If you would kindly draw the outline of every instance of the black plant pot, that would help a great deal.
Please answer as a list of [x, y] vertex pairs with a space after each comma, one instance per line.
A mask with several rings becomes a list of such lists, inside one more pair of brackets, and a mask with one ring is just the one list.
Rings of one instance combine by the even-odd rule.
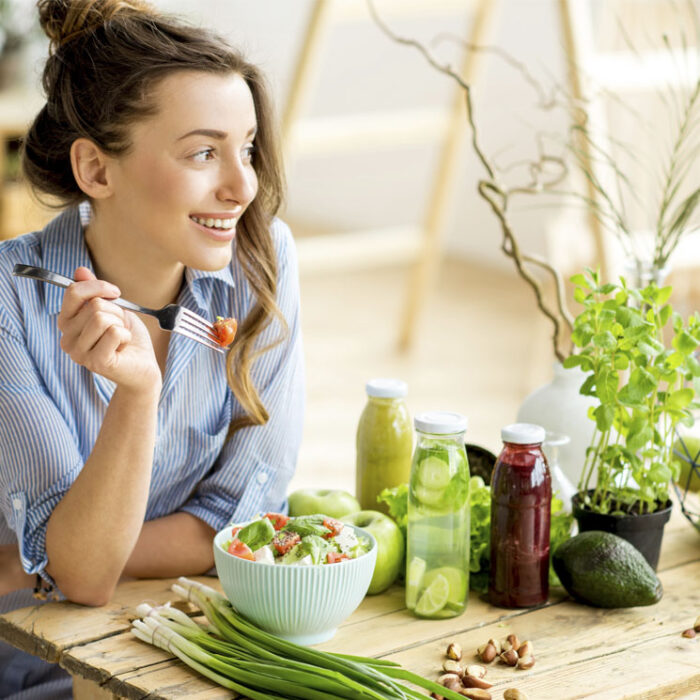
[[[579, 493], [572, 497], [573, 514], [578, 524], [579, 532], [597, 530], [612, 533], [628, 541], [640, 551], [655, 571], [658, 563], [664, 527], [670, 517], [672, 505], [669, 500], [665, 507], [652, 513], [622, 516], [598, 513], [584, 507], [580, 504]], [[589, 494], [593, 493], [592, 489]]]

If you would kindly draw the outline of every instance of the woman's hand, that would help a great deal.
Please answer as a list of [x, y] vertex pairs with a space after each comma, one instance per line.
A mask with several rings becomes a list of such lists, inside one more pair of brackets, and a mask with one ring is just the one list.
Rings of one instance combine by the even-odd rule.
[[57, 326], [62, 333], [61, 347], [73, 361], [127, 389], [138, 389], [161, 382], [161, 375], [147, 328], [136, 315], [108, 301], [119, 296], [118, 288], [107, 282], [99, 280], [86, 267], [78, 267], [74, 275], [76, 282], [66, 289]]
[[15, 591], [34, 586], [35, 576], [25, 573], [21, 565], [18, 547], [17, 545], [0, 545], [0, 596], [6, 595]]

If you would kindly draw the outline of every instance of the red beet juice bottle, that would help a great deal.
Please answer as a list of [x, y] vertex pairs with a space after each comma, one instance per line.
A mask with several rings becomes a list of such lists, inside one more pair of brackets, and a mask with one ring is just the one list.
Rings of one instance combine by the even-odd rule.
[[491, 481], [491, 510], [489, 602], [498, 606], [512, 608], [531, 607], [547, 602], [550, 545], [551, 478], [541, 445], [545, 437], [545, 430], [539, 425], [517, 423], [504, 427], [501, 432], [504, 447], [495, 465]]

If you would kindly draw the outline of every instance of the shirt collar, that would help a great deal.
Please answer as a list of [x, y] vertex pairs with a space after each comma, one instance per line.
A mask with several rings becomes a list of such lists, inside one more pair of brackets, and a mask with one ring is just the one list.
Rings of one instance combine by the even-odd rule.
[[[43, 260], [45, 268], [73, 279], [76, 267], [83, 266], [94, 272], [92, 262], [84, 239], [83, 224], [89, 220], [89, 210], [72, 207], [50, 222], [44, 229], [43, 244]], [[194, 301], [202, 311], [207, 311], [210, 307], [216, 280], [234, 289], [235, 285], [232, 272], [232, 264], [218, 271], [206, 271], [189, 268], [185, 268], [185, 281]], [[47, 285], [46, 294], [46, 309], [49, 314], [56, 314], [60, 311], [64, 289], [51, 285]]]

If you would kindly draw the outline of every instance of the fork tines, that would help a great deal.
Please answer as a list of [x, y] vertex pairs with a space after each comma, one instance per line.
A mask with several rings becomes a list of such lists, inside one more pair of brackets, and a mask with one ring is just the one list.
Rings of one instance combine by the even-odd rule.
[[211, 323], [184, 307], [181, 307], [181, 313], [177, 319], [175, 326], [174, 331], [203, 344], [210, 348], [223, 354], [225, 351], [218, 342], [218, 338]]

